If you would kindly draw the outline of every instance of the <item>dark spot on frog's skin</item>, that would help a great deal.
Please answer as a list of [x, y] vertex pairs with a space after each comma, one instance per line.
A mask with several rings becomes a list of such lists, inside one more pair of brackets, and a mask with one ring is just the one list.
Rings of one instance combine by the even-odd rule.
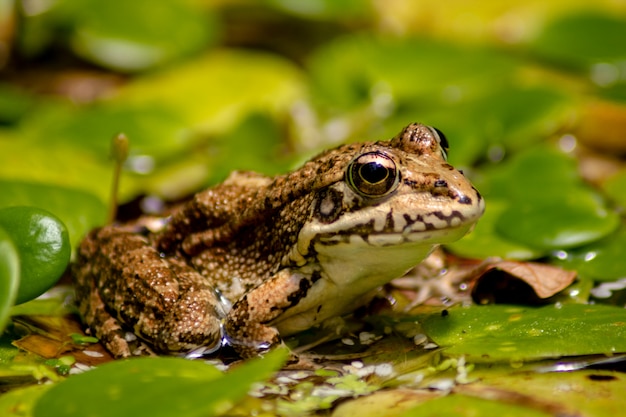
[[465, 218], [462, 213], [456, 210], [453, 210], [450, 215], [446, 215], [442, 212], [438, 211], [437, 212], [433, 212], [432, 214], [441, 220], [443, 220], [449, 223], [450, 223], [452, 219], [457, 218], [461, 220], [461, 221], [465, 220]]
[[[421, 215], [416, 215], [414, 219], [409, 215], [408, 214], [404, 214], [403, 216], [406, 222], [406, 227], [410, 226], [415, 223], [419, 222], [424, 224], [426, 230], [433, 230], [437, 228], [431, 223], [425, 221], [423, 216]], [[431, 213], [440, 218], [445, 217], [442, 213], [438, 212]], [[426, 235], [424, 238], [428, 238]]]
[[588, 379], [592, 380], [593, 381], [598, 381], [602, 382], [607, 381], [612, 381], [617, 379], [615, 376], [611, 375], [606, 375], [594, 374], [590, 374], [592, 375], [588, 375]]
[[449, 316], [449, 311], [447, 309], [443, 309], [445, 310], [442, 310], [441, 315], [442, 317], [446, 317]]
[[386, 218], [385, 225], [383, 229], [384, 230], [389, 230], [393, 231], [394, 229], [395, 224], [393, 214], [393, 210], [391, 210], [387, 213]]
[[287, 299], [290, 304], [284, 309], [287, 309], [297, 305], [301, 299], [305, 298], [308, 291], [311, 288], [312, 284], [311, 280], [307, 279], [301, 279], [299, 285], [299, 289], [288, 296]]
[[314, 283], [321, 279], [321, 275], [320, 271], [317, 271], [317, 270], [313, 272], [311, 278], [311, 282]]
[[249, 305], [247, 295], [245, 295], [232, 307], [237, 309], [238, 314], [234, 318], [234, 322], [236, 328], [245, 329], [246, 325], [248, 322], [250, 317], [248, 313]]
[[403, 182], [406, 185], [410, 187], [414, 187], [417, 183], [416, 181], [408, 179], [404, 179]]

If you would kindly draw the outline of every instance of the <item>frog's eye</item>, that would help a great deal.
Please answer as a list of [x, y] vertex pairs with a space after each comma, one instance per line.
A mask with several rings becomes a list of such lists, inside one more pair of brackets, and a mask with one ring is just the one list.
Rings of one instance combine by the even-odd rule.
[[399, 181], [399, 173], [393, 160], [388, 156], [380, 152], [369, 152], [356, 157], [349, 165], [346, 173], [347, 181], [354, 191], [363, 196], [370, 197], [381, 197], [393, 191], [397, 188]]

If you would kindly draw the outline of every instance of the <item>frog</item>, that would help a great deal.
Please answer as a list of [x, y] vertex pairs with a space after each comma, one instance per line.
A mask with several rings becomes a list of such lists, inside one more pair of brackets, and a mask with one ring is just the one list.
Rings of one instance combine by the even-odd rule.
[[285, 338], [343, 317], [370, 302], [382, 286], [406, 273], [440, 245], [458, 240], [472, 229], [485, 210], [484, 200], [465, 175], [447, 162], [448, 142], [444, 134], [436, 128], [413, 122], [391, 139], [344, 144], [321, 153], [291, 172], [273, 177], [246, 171], [234, 171], [222, 183], [199, 192], [161, 218], [143, 216], [131, 222], [105, 225], [89, 232], [79, 245], [72, 271], [78, 310], [87, 327], [117, 359], [139, 354], [130, 345], [136, 337], [157, 354], [183, 355], [198, 349], [214, 352], [227, 343], [243, 358], [258, 356], [284, 343]]

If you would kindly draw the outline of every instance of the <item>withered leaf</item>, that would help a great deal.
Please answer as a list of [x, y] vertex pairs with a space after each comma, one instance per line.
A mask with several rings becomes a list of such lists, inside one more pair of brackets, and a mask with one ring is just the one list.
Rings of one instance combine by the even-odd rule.
[[477, 303], [484, 304], [495, 302], [500, 303], [538, 303], [558, 293], [570, 285], [576, 278], [576, 272], [545, 264], [529, 262], [503, 261], [498, 261], [486, 265], [477, 272], [477, 277], [472, 290], [472, 297]]

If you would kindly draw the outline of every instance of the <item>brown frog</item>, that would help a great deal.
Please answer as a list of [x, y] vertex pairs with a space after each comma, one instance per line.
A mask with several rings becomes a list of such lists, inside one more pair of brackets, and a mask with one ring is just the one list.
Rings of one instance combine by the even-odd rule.
[[117, 358], [134, 354], [128, 342], [136, 335], [160, 353], [183, 353], [204, 345], [208, 349], [219, 346], [223, 337], [244, 357], [255, 356], [281, 343], [281, 338], [321, 324], [328, 319], [347, 314], [368, 301], [378, 287], [404, 274], [440, 244], [455, 241], [467, 233], [484, 211], [484, 200], [463, 175], [446, 162], [447, 139], [437, 129], [413, 123], [390, 141], [357, 143], [341, 146], [318, 155], [294, 172], [272, 178], [249, 172], [234, 172], [221, 184], [201, 192], [163, 221], [163, 226], [150, 232], [142, 224], [142, 219], [126, 225], [110, 225], [92, 231], [81, 243], [73, 270], [80, 313], [93, 332]]

